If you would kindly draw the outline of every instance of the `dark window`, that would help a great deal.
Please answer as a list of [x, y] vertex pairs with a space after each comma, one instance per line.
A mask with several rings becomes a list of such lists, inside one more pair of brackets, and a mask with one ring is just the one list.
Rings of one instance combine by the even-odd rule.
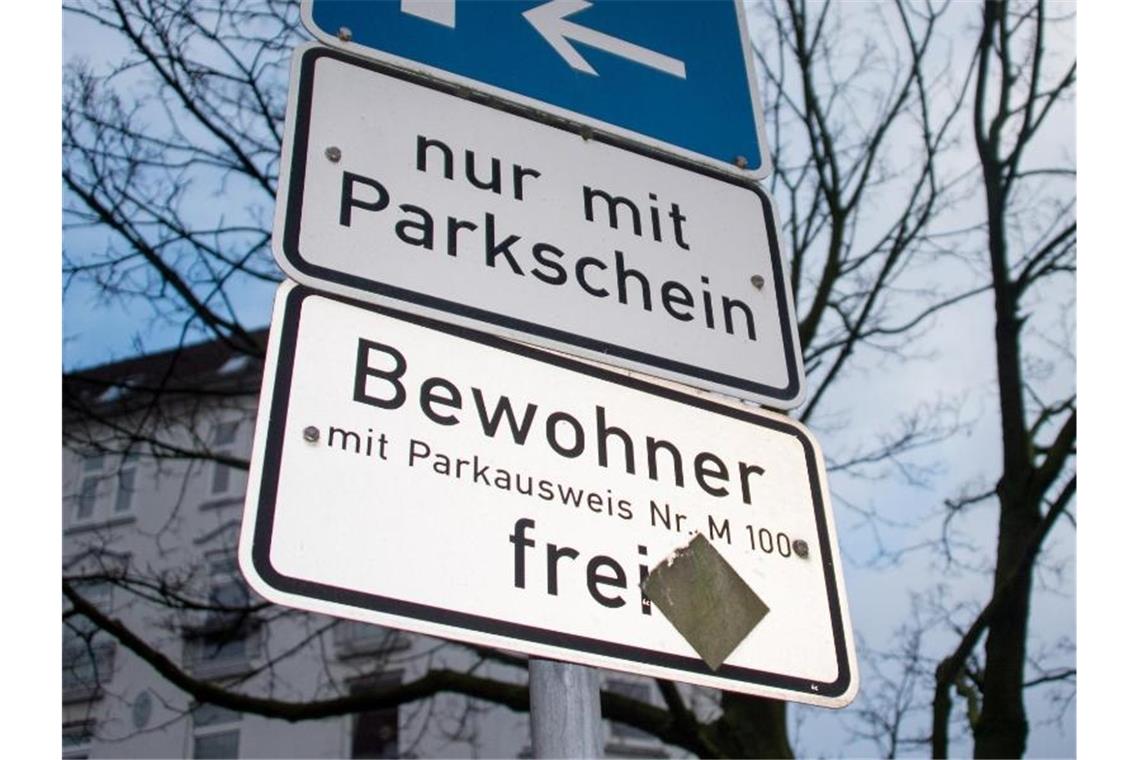
[[246, 670], [257, 653], [257, 619], [243, 609], [250, 603], [250, 592], [238, 569], [236, 558], [232, 551], [213, 553], [207, 557], [210, 579], [209, 602], [217, 607], [206, 612], [200, 623], [187, 631], [186, 662], [199, 674], [207, 673], [215, 675], [236, 673]]
[[231, 730], [222, 732], [194, 736], [193, 757], [199, 759], [220, 759], [239, 758], [240, 730]]
[[80, 747], [89, 744], [92, 738], [94, 730], [94, 723], [91, 719], [64, 723], [62, 731], [62, 745], [65, 751], [70, 748]]
[[[218, 424], [214, 429], [212, 445], [214, 453], [221, 455], [230, 455], [234, 454], [233, 447], [236, 441], [239, 423], [235, 421]], [[232, 468], [219, 462], [214, 464], [211, 487], [211, 493], [216, 494], [227, 493], [230, 489]]]
[[210, 704], [201, 704], [193, 709], [191, 716], [194, 729], [193, 744], [193, 758], [239, 758], [240, 729], [238, 725], [242, 717], [240, 713]]
[[[399, 732], [398, 707], [391, 707], [357, 714], [353, 719], [351, 758], [398, 758]], [[400, 678], [399, 674], [384, 674], [353, 681], [349, 686], [350, 694], [357, 695], [399, 683]]]
[[371, 655], [404, 647], [409, 642], [400, 632], [386, 627], [357, 621], [339, 620], [336, 625], [333, 638], [338, 655], [343, 658], [347, 658], [364, 655]]
[[97, 489], [99, 481], [99, 476], [87, 476], [82, 480], [76, 512], [75, 516], [77, 520], [87, 520], [91, 518], [94, 512], [97, 494]]
[[114, 507], [114, 513], [119, 514], [131, 511], [135, 486], [138, 456], [134, 454], [128, 454], [123, 459], [117, 478], [117, 488]]
[[89, 642], [86, 637], [70, 629], [66, 629], [64, 635], [62, 688], [66, 695], [77, 690], [86, 690], [94, 692], [100, 684], [105, 684], [110, 680], [113, 673], [115, 653], [115, 643], [111, 641], [99, 641]]
[[[99, 695], [99, 686], [108, 683], [113, 675], [116, 646], [115, 642], [82, 615], [73, 615], [63, 623], [62, 650], [62, 688], [65, 701], [73, 701], [93, 698]], [[77, 583], [76, 591], [105, 614], [111, 612], [111, 584], [104, 582]]]

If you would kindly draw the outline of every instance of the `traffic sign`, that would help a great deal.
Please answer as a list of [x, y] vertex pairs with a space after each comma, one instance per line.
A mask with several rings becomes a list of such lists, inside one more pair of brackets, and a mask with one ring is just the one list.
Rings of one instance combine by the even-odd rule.
[[274, 232], [274, 254], [289, 277], [311, 286], [464, 324], [781, 408], [795, 407], [803, 396], [803, 365], [775, 210], [766, 192], [748, 181], [650, 156], [601, 137], [589, 140], [518, 113], [465, 99], [336, 51], [313, 45], [296, 52]]
[[[307, 610], [545, 657], [831, 707], [850, 703], [858, 684], [851, 630], [822, 457], [808, 430], [784, 416], [690, 392], [681, 387], [432, 320], [350, 302], [287, 283], [279, 291], [273, 317], [240, 545], [240, 565], [255, 590], [270, 601]], [[743, 637], [714, 670], [639, 587], [652, 569], [699, 534], [758, 600]]]
[[724, 170], [760, 179], [771, 171], [743, 6], [740, 0], [563, 0], [478, 2], [473, 0], [409, 0], [365, 3], [352, 0], [302, 0], [302, 18], [306, 28], [327, 45], [470, 88]]

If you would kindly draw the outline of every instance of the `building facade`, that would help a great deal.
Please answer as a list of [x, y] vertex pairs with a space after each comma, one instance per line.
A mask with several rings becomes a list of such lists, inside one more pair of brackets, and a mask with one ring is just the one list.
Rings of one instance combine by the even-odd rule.
[[[282, 608], [262, 601], [246, 585], [237, 565], [237, 543], [243, 504], [261, 370], [259, 361], [219, 341], [110, 364], [63, 377], [63, 577], [67, 588], [127, 632], [127, 638], [93, 622], [65, 595], [62, 652], [63, 754], [65, 758], [142, 757], [223, 758], [529, 757], [531, 750], [528, 714], [449, 692], [397, 706], [294, 722], [221, 707], [196, 698], [168, 675], [181, 672], [188, 680], [279, 703], [307, 705], [414, 681], [433, 669], [454, 669], [526, 687], [525, 658], [506, 652], [488, 652], [419, 635]], [[633, 727], [606, 722], [606, 755], [629, 757], [664, 757], [684, 754]], [[602, 683], [608, 690], [663, 706], [652, 680], [606, 671]], [[705, 690], [685, 689], [688, 699], [713, 701]]]

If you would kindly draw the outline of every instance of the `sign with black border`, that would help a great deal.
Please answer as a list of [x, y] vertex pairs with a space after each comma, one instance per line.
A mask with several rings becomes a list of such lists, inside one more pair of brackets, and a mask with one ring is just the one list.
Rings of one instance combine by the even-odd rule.
[[[258, 416], [239, 554], [242, 570], [255, 590], [270, 601], [298, 608], [551, 658], [829, 707], [847, 705], [859, 687], [851, 631], [822, 457], [808, 430], [786, 417], [688, 392], [683, 386], [616, 370], [431, 319], [352, 302], [287, 283], [278, 290]], [[699, 530], [772, 610], [717, 670], [712, 671], [640, 593], [637, 579]], [[794, 538], [807, 544], [804, 556], [789, 550]]]
[[548, 121], [573, 122], [655, 150], [753, 180], [765, 179], [772, 168], [743, 0], [533, 0], [529, 2], [473, 0], [405, 0], [399, 3], [363, 3], [358, 0], [301, 0], [301, 23], [324, 45], [481, 93], [485, 97], [531, 109]]
[[547, 125], [522, 108], [458, 97], [446, 84], [421, 82], [410, 75], [312, 45], [295, 52], [273, 242], [277, 262], [292, 279], [311, 287], [475, 328], [779, 408], [793, 408], [803, 400], [803, 362], [776, 212], [766, 192], [748, 181], [665, 159], [600, 134], [586, 138], [574, 130]]

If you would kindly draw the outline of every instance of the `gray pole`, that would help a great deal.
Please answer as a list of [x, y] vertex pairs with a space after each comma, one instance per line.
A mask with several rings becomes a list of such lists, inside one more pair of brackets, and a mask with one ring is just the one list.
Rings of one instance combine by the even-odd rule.
[[598, 670], [590, 667], [531, 657], [529, 663], [530, 720], [534, 758], [598, 758], [602, 756], [603, 747]]

